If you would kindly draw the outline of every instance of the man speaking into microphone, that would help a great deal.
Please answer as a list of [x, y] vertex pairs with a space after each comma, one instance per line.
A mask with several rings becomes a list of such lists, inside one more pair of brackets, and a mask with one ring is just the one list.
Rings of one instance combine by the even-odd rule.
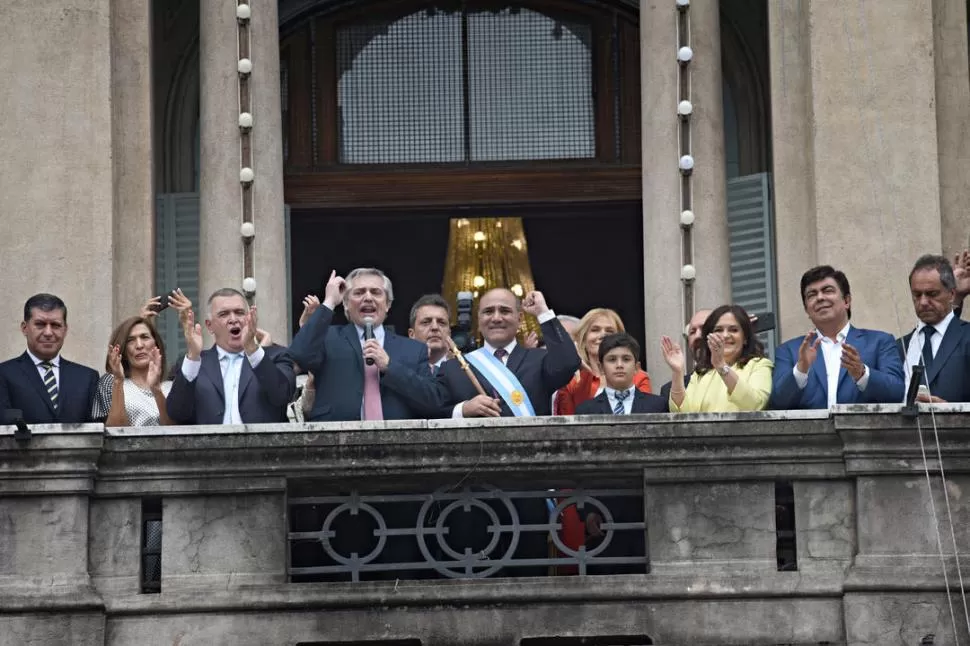
[[[393, 284], [384, 273], [374, 268], [359, 268], [350, 272], [345, 279], [332, 272], [325, 289], [324, 301], [293, 339], [289, 350], [294, 361], [314, 374], [317, 395], [307, 421], [330, 421], [408, 419], [421, 417], [419, 410], [427, 407], [431, 387], [427, 345], [384, 329], [383, 324], [393, 300]], [[335, 308], [342, 303], [350, 324], [336, 327], [331, 324]]]

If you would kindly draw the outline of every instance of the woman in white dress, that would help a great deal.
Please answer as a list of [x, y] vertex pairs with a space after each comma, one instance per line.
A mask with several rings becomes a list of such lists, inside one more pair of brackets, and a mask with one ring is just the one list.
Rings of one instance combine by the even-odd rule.
[[168, 425], [173, 423], [166, 413], [165, 401], [172, 383], [164, 380], [165, 364], [164, 345], [160, 335], [148, 319], [140, 316], [127, 319], [116, 328], [112, 335], [105, 366], [106, 373], [100, 378], [91, 416], [96, 420], [103, 421], [106, 426], [147, 426]]

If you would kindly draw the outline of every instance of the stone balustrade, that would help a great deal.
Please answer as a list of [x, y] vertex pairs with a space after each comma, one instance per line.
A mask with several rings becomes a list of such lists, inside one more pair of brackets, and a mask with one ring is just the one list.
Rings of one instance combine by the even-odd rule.
[[[612, 638], [611, 644], [790, 644], [915, 645], [929, 633], [940, 644], [969, 641], [953, 540], [970, 585], [970, 506], [962, 491], [970, 491], [970, 406], [948, 405], [915, 420], [902, 417], [899, 406], [839, 407], [833, 412], [775, 412], [710, 415], [465, 420], [194, 427], [104, 428], [100, 425], [35, 426], [29, 442], [16, 442], [11, 427], [0, 427], [0, 644], [352, 644], [580, 644], [579, 638]], [[500, 489], [641, 489], [649, 567], [639, 574], [315, 582], [292, 581], [289, 500], [299, 492], [386, 494], [457, 489], [484, 482]], [[143, 592], [143, 519], [146, 502], [158, 504], [163, 522], [160, 593]], [[797, 570], [779, 571], [776, 484], [792, 487]], [[948, 496], [943, 497], [938, 456], [942, 456]]]

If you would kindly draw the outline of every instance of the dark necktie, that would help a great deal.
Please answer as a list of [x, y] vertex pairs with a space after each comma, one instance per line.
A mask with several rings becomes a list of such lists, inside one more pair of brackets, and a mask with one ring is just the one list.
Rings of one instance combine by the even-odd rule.
[[630, 395], [629, 391], [616, 391], [614, 394], [616, 401], [613, 411], [613, 415], [621, 415], [625, 414], [624, 401]]
[[49, 362], [43, 362], [39, 365], [46, 370], [42, 379], [49, 396], [54, 409], [57, 410], [58, 406], [58, 387], [55, 375], [53, 369], [53, 364]]
[[923, 328], [922, 332], [924, 337], [922, 349], [922, 358], [924, 369], [928, 369], [933, 362], [932, 337], [936, 331], [934, 327], [928, 325]]
[[503, 348], [499, 348], [494, 351], [494, 356], [501, 362], [509, 353]]

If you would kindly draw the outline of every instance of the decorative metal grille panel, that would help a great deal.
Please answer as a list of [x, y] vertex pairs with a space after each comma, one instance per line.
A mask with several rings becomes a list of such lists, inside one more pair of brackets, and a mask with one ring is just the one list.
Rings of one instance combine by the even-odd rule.
[[336, 33], [340, 161], [352, 164], [462, 162], [595, 158], [595, 114], [593, 88], [592, 25], [568, 21], [526, 9], [508, 6], [502, 10], [465, 12], [429, 8], [390, 22], [367, 22], [340, 26]]
[[[561, 573], [606, 574], [647, 571], [642, 489], [503, 491], [488, 484], [456, 491], [444, 488], [430, 493], [367, 495], [354, 492], [346, 495], [291, 497], [288, 504], [290, 517], [290, 577], [293, 582], [409, 578], [481, 578], [493, 576], [542, 576], [557, 568]], [[600, 534], [587, 539], [585, 544], [569, 546], [562, 536], [564, 511], [571, 508], [599, 517]]]
[[469, 93], [471, 161], [482, 161], [593, 158], [595, 154], [595, 127], [592, 66], [592, 29], [590, 25], [573, 22], [563, 22], [529, 9], [506, 8], [497, 13], [485, 12], [468, 14]]

